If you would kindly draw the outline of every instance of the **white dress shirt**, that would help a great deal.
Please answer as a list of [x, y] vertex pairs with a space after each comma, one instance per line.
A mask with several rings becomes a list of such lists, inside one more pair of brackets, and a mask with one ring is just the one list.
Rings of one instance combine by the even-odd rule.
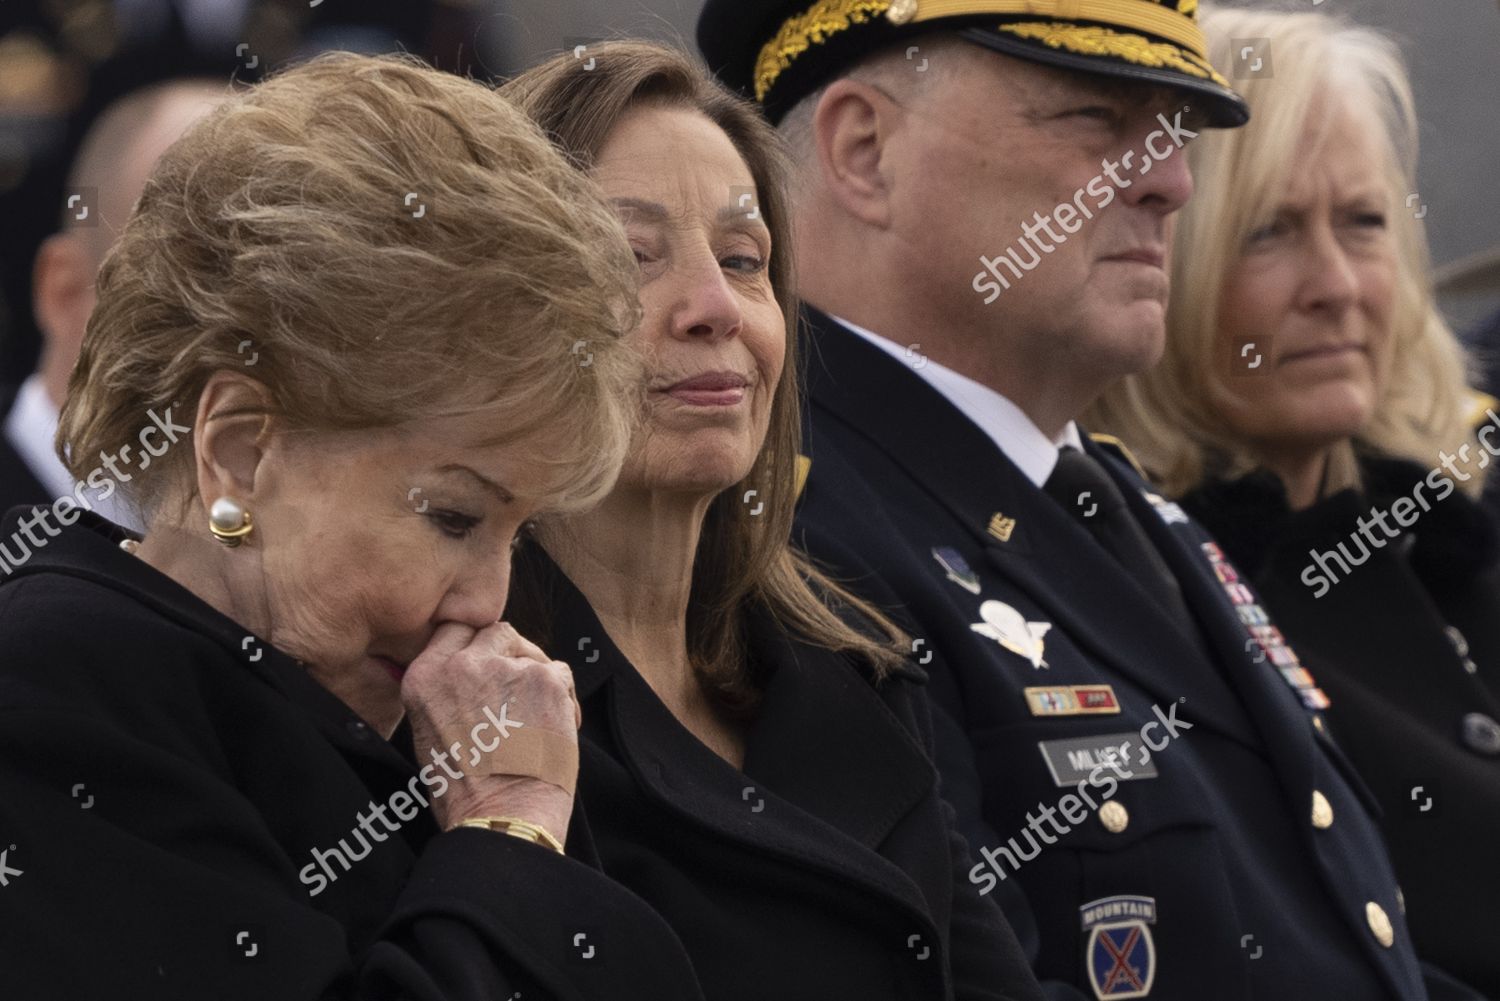
[[998, 392], [928, 358], [919, 365], [913, 365], [914, 355], [901, 345], [835, 315], [835, 321], [911, 368], [983, 431], [1032, 483], [1041, 488], [1057, 464], [1060, 448], [1068, 446], [1084, 450], [1076, 422], [1069, 421], [1055, 440], [1050, 440], [1020, 408]]
[[[47, 492], [47, 498], [38, 498], [39, 503], [49, 503], [58, 498], [74, 495], [75, 480], [54, 452], [53, 443], [59, 421], [59, 410], [50, 397], [39, 374], [33, 374], [20, 387], [4, 426], [4, 435]], [[97, 513], [117, 524], [140, 531], [140, 520], [129, 507], [117, 500], [119, 493], [103, 501], [85, 490], [84, 495]]]

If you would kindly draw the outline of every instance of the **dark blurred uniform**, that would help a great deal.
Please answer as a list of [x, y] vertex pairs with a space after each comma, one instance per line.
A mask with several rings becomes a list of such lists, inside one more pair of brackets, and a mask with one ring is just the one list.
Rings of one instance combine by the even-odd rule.
[[0, 386], [22, 382], [35, 366], [40, 340], [30, 312], [31, 264], [39, 244], [56, 228], [64, 208], [66, 168], [91, 124], [111, 103], [145, 86], [176, 78], [199, 77], [253, 83], [281, 64], [332, 49], [372, 52], [410, 51], [446, 70], [484, 75], [473, 50], [485, 7], [456, 0], [365, 0], [357, 4], [278, 0], [230, 0], [207, 4], [170, 0], [67, 0], [6, 0], [0, 3], [0, 216], [7, 223], [0, 245]]

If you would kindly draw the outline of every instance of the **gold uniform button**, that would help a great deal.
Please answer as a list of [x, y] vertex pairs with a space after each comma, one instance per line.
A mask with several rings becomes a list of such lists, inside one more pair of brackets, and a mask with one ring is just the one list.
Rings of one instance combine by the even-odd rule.
[[1314, 790], [1312, 797], [1312, 823], [1315, 828], [1326, 829], [1332, 826], [1334, 818], [1332, 807], [1325, 795], [1318, 790]]
[[1392, 947], [1394, 940], [1394, 929], [1386, 911], [1378, 904], [1372, 901], [1366, 904], [1366, 915], [1368, 924], [1377, 941], [1384, 947]]
[[1321, 733], [1325, 731], [1325, 725], [1322, 716], [1313, 716], [1313, 724], [1316, 730], [1317, 730]]
[[1099, 809], [1098, 814], [1100, 821], [1107, 831], [1118, 834], [1125, 830], [1129, 823], [1129, 814], [1126, 808], [1119, 802], [1111, 800], [1104, 803]]

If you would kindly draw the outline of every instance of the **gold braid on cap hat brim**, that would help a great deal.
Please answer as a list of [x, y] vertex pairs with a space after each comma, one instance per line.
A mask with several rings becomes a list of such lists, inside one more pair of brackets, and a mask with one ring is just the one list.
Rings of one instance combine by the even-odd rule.
[[947, 17], [991, 14], [1091, 20], [1148, 33], [1176, 44], [1169, 44], [1100, 26], [1064, 23], [997, 25], [1000, 29], [1078, 54], [1113, 56], [1141, 66], [1171, 68], [1228, 86], [1207, 60], [1207, 42], [1195, 19], [1197, 0], [1186, 0], [1181, 11], [1140, 0], [819, 0], [803, 13], [788, 18], [773, 38], [762, 47], [754, 68], [755, 99], [763, 102], [777, 80], [804, 52], [855, 26], [882, 16], [895, 25], [913, 24]]
[[1139, 35], [1116, 32], [1103, 27], [1054, 22], [1050, 23], [1027, 22], [999, 25], [998, 29], [1021, 37], [1038, 41], [1052, 48], [1061, 48], [1077, 54], [1109, 56], [1121, 58], [1133, 64], [1157, 68], [1170, 68], [1228, 87], [1228, 81], [1219, 74], [1208, 61], [1171, 44], [1152, 41]]

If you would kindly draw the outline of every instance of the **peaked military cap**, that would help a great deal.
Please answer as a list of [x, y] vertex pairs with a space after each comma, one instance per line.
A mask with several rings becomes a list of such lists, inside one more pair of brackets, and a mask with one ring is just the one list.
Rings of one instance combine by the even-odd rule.
[[1249, 107], [1209, 62], [1205, 37], [1196, 20], [1198, 0], [707, 0], [698, 21], [697, 40], [706, 61], [725, 83], [759, 102], [774, 123], [801, 99], [834, 78], [837, 71], [878, 50], [937, 29], [950, 29], [966, 40], [1015, 57], [1072, 70], [1170, 85], [1200, 96], [1211, 125], [1233, 128], [1249, 120]]

